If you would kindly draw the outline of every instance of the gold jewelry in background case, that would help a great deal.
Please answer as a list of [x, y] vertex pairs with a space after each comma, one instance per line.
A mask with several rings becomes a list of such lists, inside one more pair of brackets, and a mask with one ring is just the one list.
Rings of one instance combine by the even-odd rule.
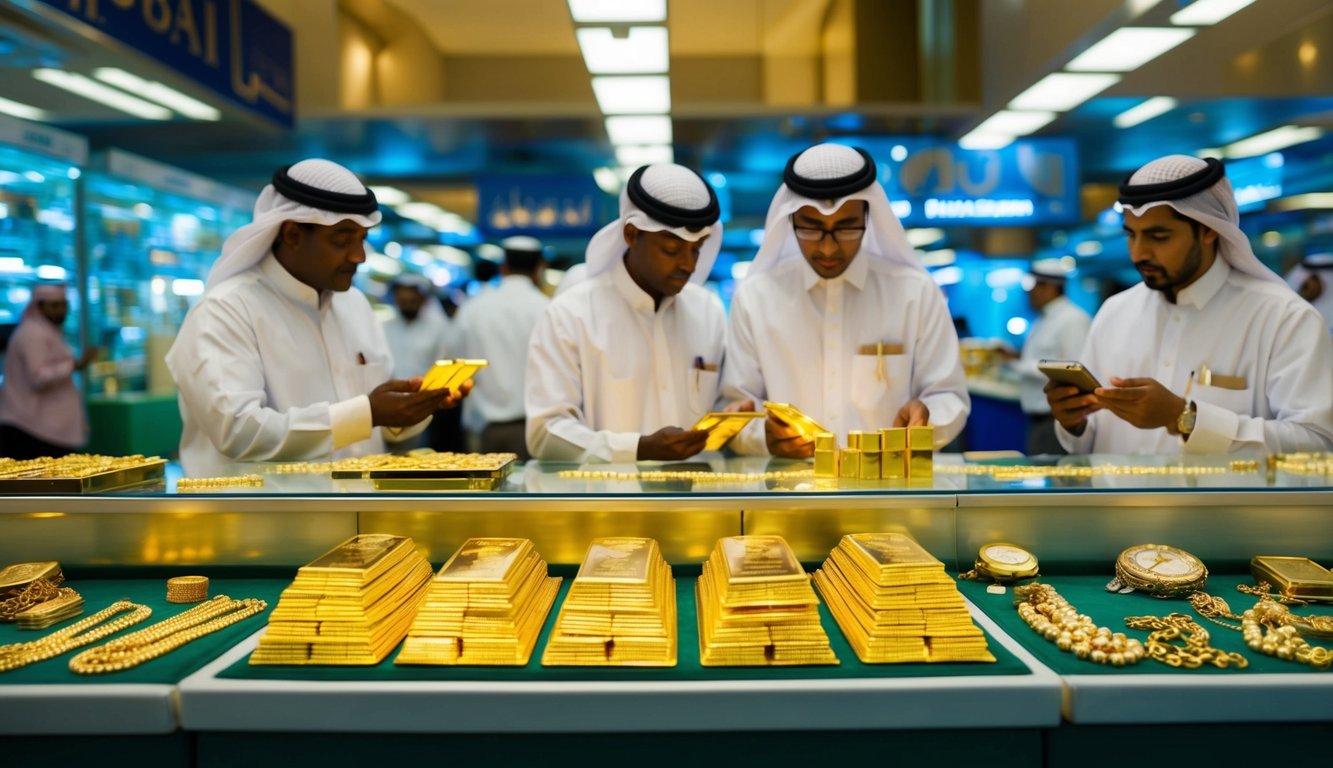
[[1251, 561], [1251, 570], [1256, 582], [1268, 582], [1283, 596], [1316, 601], [1333, 601], [1333, 573], [1309, 558], [1278, 556], [1256, 556]]
[[[1156, 544], [1141, 544], [1126, 548], [1118, 557], [1115, 563], [1116, 578], [1125, 586], [1161, 598], [1179, 597], [1204, 588], [1209, 574], [1202, 561], [1192, 554], [1176, 547]], [[1113, 588], [1114, 581], [1107, 587], [1109, 591], [1121, 591]]]
[[707, 431], [709, 434], [704, 450], [715, 451], [720, 450], [753, 420], [766, 416], [763, 412], [746, 411], [748, 412], [709, 412], [702, 417], [690, 428], [694, 430]]
[[1035, 555], [1020, 546], [1005, 542], [993, 542], [980, 546], [975, 562], [973, 570], [959, 575], [960, 579], [990, 580], [1002, 584], [1036, 577], [1039, 572], [1039, 564]]
[[135, 455], [121, 457], [90, 454], [69, 454], [60, 458], [45, 457], [20, 461], [8, 458], [0, 458], [0, 494], [79, 493], [97, 493], [112, 489], [158, 481], [164, 477], [166, 461], [158, 457]]

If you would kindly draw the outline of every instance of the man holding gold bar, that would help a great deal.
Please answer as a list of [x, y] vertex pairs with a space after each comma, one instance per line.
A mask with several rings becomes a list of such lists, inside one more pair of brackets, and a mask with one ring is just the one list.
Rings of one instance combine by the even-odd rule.
[[[728, 400], [778, 401], [796, 406], [845, 441], [848, 431], [900, 426], [933, 426], [937, 445], [945, 445], [961, 431], [970, 408], [956, 334], [942, 294], [917, 259], [877, 177], [875, 161], [862, 149], [823, 143], [792, 156], [784, 172], [784, 180], [769, 208], [764, 239], [747, 276], [733, 297], [723, 395]], [[814, 455], [813, 439], [770, 416], [763, 427], [751, 425], [731, 445], [736, 452], [802, 458]]]
[[532, 456], [541, 460], [618, 462], [683, 459], [702, 451], [709, 432], [687, 428], [716, 405], [726, 329], [724, 311], [719, 299], [700, 285], [707, 277], [721, 245], [720, 209], [713, 189], [693, 170], [674, 164], [656, 164], [635, 170], [620, 197], [620, 217], [597, 233], [588, 246], [586, 278], [554, 299], [530, 339], [526, 383], [527, 443]]
[[376, 198], [351, 171], [324, 159], [308, 159], [277, 171], [256, 202], [254, 221], [230, 235], [209, 274], [203, 298], [188, 314], [166, 360], [178, 387], [183, 426], [181, 461], [187, 476], [232, 475], [231, 462], [336, 459], [385, 452], [385, 440], [396, 441], [418, 434], [436, 409], [455, 406], [469, 387], [458, 393], [419, 390], [419, 380], [391, 379], [392, 359], [383, 331], [364, 295], [351, 285], [358, 267], [366, 258], [364, 243], [367, 231], [381, 221]]
[[1060, 442], [1072, 453], [1218, 454], [1243, 449], [1280, 453], [1333, 448], [1333, 342], [1319, 314], [1258, 259], [1240, 226], [1236, 200], [1221, 161], [1174, 154], [1147, 163], [1120, 185], [1120, 199], [1131, 260], [1144, 282], [1109, 299], [1096, 314], [1080, 360], [1102, 383], [1091, 393], [1049, 382], [1045, 391], [1057, 422]]

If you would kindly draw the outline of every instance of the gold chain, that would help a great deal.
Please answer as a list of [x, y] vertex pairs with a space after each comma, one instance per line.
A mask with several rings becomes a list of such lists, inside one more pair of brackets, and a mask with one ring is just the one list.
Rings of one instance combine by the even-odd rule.
[[1193, 609], [1202, 617], [1215, 624], [1234, 631], [1241, 631], [1241, 626], [1223, 621], [1222, 619], [1229, 619], [1239, 621], [1242, 617], [1232, 612], [1230, 606], [1222, 597], [1210, 595], [1200, 591], [1196, 591], [1189, 596], [1189, 601]]
[[1115, 666], [1133, 665], [1146, 655], [1143, 643], [1122, 633], [1113, 633], [1109, 628], [1096, 626], [1088, 615], [1079, 613], [1049, 585], [1042, 583], [1032, 583], [1014, 587], [1014, 600], [1020, 617], [1036, 632], [1055, 644], [1061, 651], [1074, 653], [1077, 658]]
[[750, 473], [695, 471], [664, 471], [622, 472], [579, 470], [564, 470], [557, 473], [559, 478], [623, 481], [647, 481], [652, 482], [685, 480], [703, 483], [747, 482], [773, 480], [810, 478], [814, 476], [813, 469], [774, 471]]
[[257, 599], [234, 600], [224, 595], [220, 595], [207, 602], [145, 628], [97, 647], [86, 650], [72, 658], [69, 663], [69, 669], [77, 674], [100, 674], [128, 669], [165, 654], [188, 643], [259, 613], [267, 608], [267, 602]]
[[42, 578], [31, 582], [15, 595], [0, 602], [0, 621], [13, 621], [18, 614], [41, 603], [54, 599], [60, 595], [59, 580], [53, 580]]
[[[144, 620], [152, 614], [150, 607], [122, 600], [65, 628], [34, 641], [0, 646], [0, 672], [10, 671], [32, 663], [52, 658], [71, 650], [90, 644]], [[102, 623], [113, 616], [128, 612], [128, 614], [107, 623]]]
[[[1333, 651], [1324, 647], [1312, 645], [1298, 633], [1302, 624], [1309, 624], [1311, 620], [1293, 616], [1288, 608], [1264, 594], [1254, 606], [1242, 615], [1242, 637], [1250, 648], [1263, 654], [1308, 665], [1321, 671], [1328, 670], [1333, 664]], [[1260, 585], [1266, 590], [1268, 585]], [[1324, 619], [1328, 617], [1314, 617]]]
[[[1130, 628], [1152, 630], [1145, 645], [1149, 657], [1173, 667], [1191, 669], [1198, 669], [1206, 663], [1219, 668], [1235, 667], [1241, 669], [1248, 667], [1248, 661], [1239, 653], [1225, 652], [1210, 645], [1210, 633], [1185, 614], [1172, 613], [1165, 617], [1145, 616], [1126, 617], [1125, 622]], [[1172, 644], [1177, 640], [1183, 641], [1183, 645]]]
[[1258, 460], [1232, 460], [1225, 466], [1182, 466], [1178, 465], [1158, 466], [1116, 465], [1082, 466], [987, 465], [937, 465], [935, 471], [940, 474], [969, 475], [986, 475], [998, 480], [1013, 480], [1039, 478], [1088, 478], [1104, 476], [1198, 476], [1256, 472], [1260, 469]]

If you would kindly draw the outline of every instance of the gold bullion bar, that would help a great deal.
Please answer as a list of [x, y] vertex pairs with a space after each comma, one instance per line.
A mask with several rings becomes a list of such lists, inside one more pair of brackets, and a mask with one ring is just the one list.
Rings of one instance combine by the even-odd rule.
[[898, 480], [907, 479], [908, 473], [907, 429], [903, 427], [897, 428], [887, 428], [880, 430], [882, 455], [881, 470], [881, 478]]
[[517, 565], [521, 564], [533, 546], [531, 540], [520, 538], [473, 537], [466, 540], [441, 568], [435, 578], [438, 582], [508, 582]]
[[913, 480], [928, 480], [933, 478], [934, 431], [932, 426], [908, 427], [908, 479]]
[[788, 543], [782, 537], [774, 535], [745, 535], [721, 538], [716, 545], [722, 556], [722, 561], [725, 566], [724, 579], [729, 584], [784, 582], [807, 582], [808, 578]]

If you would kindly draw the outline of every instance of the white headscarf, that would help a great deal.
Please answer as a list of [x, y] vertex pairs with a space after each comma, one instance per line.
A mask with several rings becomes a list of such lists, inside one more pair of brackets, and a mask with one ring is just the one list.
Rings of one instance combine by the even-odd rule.
[[[640, 231], [653, 232], [666, 231], [692, 243], [706, 236], [691, 282], [700, 285], [707, 280], [722, 245], [723, 226], [719, 220], [696, 231], [683, 227], [675, 227], [652, 218], [631, 201], [628, 186], [620, 193], [620, 217], [597, 232], [590, 241], [585, 256], [586, 269], [585, 277], [592, 277], [608, 270], [622, 257], [626, 249], [623, 232], [625, 224], [634, 224]], [[672, 207], [692, 211], [704, 210], [716, 198], [710, 187], [698, 173], [672, 162], [643, 167], [639, 179], [643, 192], [655, 200]]]
[[40, 317], [50, 324], [45, 315], [41, 313], [38, 303], [42, 301], [51, 301], [67, 299], [68, 286], [62, 283], [39, 283], [32, 287], [29, 301], [21, 315], [21, 322], [34, 318]]
[[[1256, 278], [1286, 286], [1285, 281], [1262, 263], [1254, 253], [1248, 237], [1239, 229], [1239, 215], [1232, 185], [1223, 174], [1212, 185], [1177, 199], [1169, 199], [1172, 194], [1169, 188], [1175, 181], [1187, 185], [1190, 177], [1208, 171], [1214, 165], [1203, 159], [1185, 155], [1169, 155], [1148, 163], [1137, 170], [1120, 187], [1122, 201], [1118, 206], [1138, 216], [1156, 206], [1167, 205], [1188, 219], [1196, 221], [1219, 234], [1218, 254], [1232, 268]], [[1162, 199], [1130, 204], [1123, 201], [1125, 194], [1150, 195], [1154, 190], [1134, 190], [1145, 185], [1165, 185], [1159, 188]]]
[[1287, 273], [1286, 280], [1289, 287], [1298, 292], [1307, 278], [1314, 276], [1320, 281], [1322, 288], [1320, 295], [1310, 302], [1324, 318], [1326, 324], [1333, 326], [1333, 253], [1315, 253], [1308, 256]]
[[[328, 210], [295, 201], [276, 190], [273, 183], [264, 187], [255, 204], [253, 221], [237, 230], [224, 242], [221, 255], [211, 268], [205, 286], [211, 288], [259, 263], [271, 250], [283, 222], [289, 221], [330, 226], [348, 219], [368, 228], [378, 225], [382, 217], [378, 209], [369, 215]], [[342, 166], [327, 160], [315, 158], [301, 161], [286, 169], [286, 175], [296, 182], [338, 195], [366, 195], [369, 191], [352, 172]]]
[[[436, 287], [432, 281], [422, 274], [405, 272], [395, 277], [390, 284], [390, 292], [399, 287], [407, 287], [415, 289], [423, 296], [424, 300], [418, 315], [418, 319], [426, 318], [431, 315], [442, 317], [447, 324], [449, 319], [436, 295]], [[396, 300], [391, 295], [389, 298], [396, 304]]]
[[796, 193], [784, 182], [773, 198], [766, 218], [764, 238], [748, 274], [752, 275], [771, 270], [791, 258], [803, 258], [791, 224], [791, 216], [803, 207], [812, 206], [824, 215], [831, 215], [849, 200], [864, 200], [867, 204], [866, 231], [857, 256], [866, 255], [925, 272], [908, 241], [901, 223], [893, 212], [883, 187], [874, 178], [873, 161], [863, 150], [836, 144], [820, 144], [807, 149], [792, 158], [787, 172], [811, 181], [831, 181], [866, 174], [871, 181], [863, 188], [834, 199], [819, 199]]

